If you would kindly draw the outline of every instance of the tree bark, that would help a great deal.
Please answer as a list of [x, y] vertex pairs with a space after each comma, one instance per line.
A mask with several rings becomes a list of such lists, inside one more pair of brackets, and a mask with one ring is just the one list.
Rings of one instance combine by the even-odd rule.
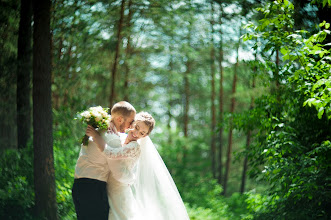
[[[232, 119], [230, 119], [230, 127], [228, 137], [228, 143], [227, 156], [225, 174], [224, 179], [223, 190], [224, 188], [223, 194], [226, 195], [227, 191], [227, 184], [229, 176], [230, 171], [231, 157], [232, 151], [233, 131]], [[237, 80], [237, 74], [239, 63], [239, 55], [240, 37], [237, 44], [237, 52], [236, 63], [234, 66], [234, 73], [232, 89], [231, 107], [230, 111], [232, 115], [234, 114], [236, 101], [235, 97]], [[241, 28], [239, 32], [240, 33], [239, 36], [241, 36]]]
[[[248, 159], [247, 154], [244, 159], [244, 161], [242, 175], [240, 191], [241, 195], [242, 194], [245, 192], [246, 178], [247, 171], [248, 165]], [[246, 149], [248, 149], [250, 145], [251, 131], [249, 131], [247, 132], [246, 141]]]
[[210, 54], [211, 64], [211, 149], [212, 169], [212, 173], [214, 178], [216, 178], [216, 147], [215, 136], [216, 121], [215, 100], [215, 59], [214, 38], [213, 39], [214, 32], [214, 23], [215, 23], [213, 18], [214, 14], [214, 8], [213, 1], [211, 1], [211, 17], [212, 15], [211, 24], [211, 50]]
[[275, 77], [276, 83], [275, 81], [276, 85], [276, 95], [278, 103], [280, 103], [280, 83], [279, 68], [279, 61], [280, 63], [279, 55], [279, 51], [277, 48], [276, 53], [276, 66]]
[[189, 115], [189, 101], [190, 91], [189, 76], [191, 69], [191, 62], [188, 60], [186, 64], [186, 70], [184, 73], [184, 136], [187, 137], [188, 137], [188, 133]]
[[[244, 160], [242, 176], [241, 186], [240, 188], [240, 192], [242, 195], [245, 191], [246, 180], [246, 176], [248, 168], [248, 157], [246, 153]], [[251, 139], [251, 130], [249, 130], [247, 131], [246, 142], [246, 151], [248, 151], [250, 147]], [[254, 103], [254, 96], [251, 97], [250, 109], [253, 109]], [[255, 87], [255, 76], [253, 76], [252, 88], [254, 89]], [[254, 73], [252, 74], [255, 74], [257, 70], [258, 69], [254, 68]], [[256, 61], [256, 57], [255, 55], [255, 59]]]
[[[248, 167], [248, 159], [247, 152], [244, 159], [244, 161], [243, 168], [241, 185], [240, 189], [240, 193], [243, 194], [245, 192], [246, 178]], [[249, 151], [251, 140], [251, 130], [248, 129], [246, 139], [246, 151]], [[253, 89], [255, 88], [255, 75], [257, 71], [256, 63], [253, 69], [252, 90]], [[252, 110], [254, 106], [254, 96], [251, 97], [250, 110]], [[257, 53], [255, 53], [255, 62], [257, 62]]]
[[52, 126], [51, 86], [51, 45], [50, 22], [50, 16], [51, 0], [34, 0], [34, 16], [33, 49], [33, 134], [34, 156], [34, 174], [35, 208], [37, 218], [54, 219], [58, 219], [57, 212], [54, 163], [53, 149]]
[[129, 90], [128, 92], [129, 86], [130, 68], [129, 62], [131, 58], [131, 25], [131, 21], [133, 13], [132, 10], [132, 0], [129, 0], [128, 7], [129, 12], [127, 18], [127, 23], [126, 21], [127, 27], [126, 25], [127, 33], [127, 40], [126, 55], [126, 59], [124, 64], [125, 68], [124, 91], [124, 99], [125, 101], [129, 101]]
[[[190, 87], [189, 76], [191, 72], [192, 66], [192, 62], [190, 56], [190, 54], [187, 54], [187, 60], [185, 66], [186, 64], [186, 70], [184, 73], [184, 116], [184, 136], [187, 137], [188, 137], [188, 131], [189, 117], [189, 113], [190, 107], [189, 109], [190, 99]], [[187, 40], [189, 47], [191, 44], [192, 24], [192, 21], [189, 21], [188, 31]], [[187, 146], [184, 146], [184, 160], [186, 156], [186, 150]], [[191, 1], [189, 1], [188, 4], [191, 5]]]
[[[168, 74], [167, 79], [168, 97], [168, 107], [167, 111], [168, 119], [167, 123], [168, 135], [168, 143], [169, 147], [172, 143], [171, 125], [171, 121], [173, 117], [171, 111], [173, 104], [173, 90], [172, 92], [173, 85], [171, 81], [172, 76]], [[170, 57], [169, 68], [169, 73], [172, 74], [174, 68], [173, 65], [173, 56], [171, 53]]]
[[31, 24], [32, 20], [32, 0], [21, 0], [20, 19], [18, 41], [17, 69], [17, 132], [18, 148], [25, 148], [31, 136], [31, 100], [31, 81], [32, 59], [32, 28]]
[[222, 163], [223, 155], [223, 125], [222, 127], [224, 110], [223, 108], [224, 102], [224, 91], [223, 86], [224, 76], [224, 72], [222, 63], [224, 59], [223, 42], [222, 24], [223, 8], [222, 4], [220, 3], [221, 14], [219, 19], [220, 29], [220, 39], [219, 60], [220, 76], [219, 101], [219, 121], [220, 127], [219, 134], [219, 138], [218, 159], [218, 183], [220, 184], [222, 183], [223, 175], [223, 161]]
[[115, 104], [116, 94], [116, 87], [115, 89], [116, 81], [116, 76], [117, 70], [118, 58], [120, 55], [121, 34], [122, 30], [123, 22], [124, 18], [125, 0], [122, 0], [121, 5], [120, 15], [120, 19], [118, 25], [117, 40], [115, 52], [115, 56], [112, 70], [111, 79], [112, 79], [111, 86], [111, 91], [109, 101], [110, 106], [113, 106], [114, 102]]

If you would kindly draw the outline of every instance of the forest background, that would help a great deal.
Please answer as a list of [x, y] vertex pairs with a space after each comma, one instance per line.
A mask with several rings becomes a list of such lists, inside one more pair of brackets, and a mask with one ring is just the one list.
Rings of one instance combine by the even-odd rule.
[[43, 0], [0, 0], [0, 49], [0, 97], [1, 101], [0, 140], [0, 219], [76, 219], [71, 194], [75, 165], [80, 149], [79, 141], [86, 127], [74, 119], [78, 112], [93, 106], [111, 107], [118, 100], [128, 100], [138, 111], [148, 111], [156, 120], [156, 127], [151, 137], [172, 175], [192, 219], [330, 219], [331, 184], [330, 180], [331, 150], [330, 136], [331, 82], [330, 61], [330, 0], [311, 1], [217, 0], [211, 1], [195, 0], [121, 0], [115, 1]]

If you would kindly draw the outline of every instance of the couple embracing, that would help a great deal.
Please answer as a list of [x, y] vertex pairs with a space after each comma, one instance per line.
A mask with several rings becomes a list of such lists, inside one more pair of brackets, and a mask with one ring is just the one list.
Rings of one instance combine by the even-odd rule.
[[[111, 122], [108, 131], [100, 133], [89, 125], [86, 130], [86, 135], [91, 136], [87, 146], [82, 145], [80, 153], [75, 170], [75, 178], [72, 193], [78, 220], [181, 220], [185, 220], [189, 218], [182, 200], [176, 186], [163, 161], [148, 135], [154, 128], [155, 122], [152, 116], [144, 111], [137, 114], [135, 108], [128, 102], [122, 101], [115, 104], [111, 110]], [[127, 135], [123, 133], [129, 128]]]

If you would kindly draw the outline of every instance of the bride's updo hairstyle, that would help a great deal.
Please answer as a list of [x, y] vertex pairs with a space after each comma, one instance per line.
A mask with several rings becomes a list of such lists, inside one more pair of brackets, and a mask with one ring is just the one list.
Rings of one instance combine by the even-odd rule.
[[117, 117], [115, 116], [120, 115], [126, 118], [127, 117], [129, 117], [133, 112], [136, 113], [136, 111], [134, 107], [129, 103], [125, 101], [120, 101], [113, 106], [111, 110], [111, 116], [113, 117]]
[[148, 113], [146, 112], [139, 112], [137, 115], [136, 113], [135, 122], [141, 121], [139, 122], [144, 122], [149, 128], [149, 130], [147, 134], [148, 136], [154, 128], [155, 126], [155, 122], [154, 118]]

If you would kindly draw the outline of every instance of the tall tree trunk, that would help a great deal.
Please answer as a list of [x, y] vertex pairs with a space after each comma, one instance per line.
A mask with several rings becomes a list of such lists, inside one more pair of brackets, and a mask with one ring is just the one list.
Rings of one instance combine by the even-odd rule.
[[34, 0], [34, 21], [33, 44], [33, 134], [34, 156], [34, 175], [35, 207], [37, 217], [50, 220], [54, 219], [58, 219], [57, 212], [54, 163], [53, 148], [52, 125], [51, 87], [51, 48], [50, 17], [51, 0]]
[[173, 117], [171, 112], [173, 101], [173, 95], [172, 97], [173, 90], [172, 92], [173, 85], [171, 81], [173, 68], [173, 57], [171, 53], [170, 57], [169, 68], [169, 74], [167, 78], [168, 97], [168, 108], [167, 112], [168, 118], [167, 126], [168, 132], [168, 141], [169, 147], [172, 143], [171, 125], [171, 121]]
[[111, 86], [111, 91], [109, 99], [109, 103], [111, 107], [114, 103], [116, 98], [116, 91], [115, 87], [116, 83], [116, 74], [117, 70], [118, 58], [120, 55], [121, 36], [122, 29], [124, 17], [125, 1], [126, 0], [122, 0], [121, 5], [120, 15], [120, 19], [118, 25], [117, 40], [115, 52], [115, 56], [112, 70], [111, 79], [112, 79]]
[[132, 9], [132, 0], [129, 0], [128, 7], [129, 12], [127, 18], [126, 25], [127, 23], [126, 30], [127, 28], [126, 34], [127, 32], [127, 40], [126, 55], [126, 59], [124, 64], [125, 68], [125, 73], [124, 78], [125, 76], [124, 87], [124, 99], [125, 101], [129, 101], [129, 93], [128, 88], [129, 90], [129, 85], [130, 67], [129, 62], [131, 58], [131, 25], [132, 27], [131, 22], [133, 12]]
[[[245, 191], [246, 180], [246, 176], [248, 168], [248, 157], [246, 153], [244, 160], [242, 176], [240, 191], [240, 192], [242, 195]], [[250, 147], [251, 139], [251, 130], [249, 130], [247, 131], [246, 142], [246, 151], [248, 151]], [[253, 70], [254, 71], [253, 76], [252, 89], [256, 88], [255, 87], [255, 78], [254, 74], [255, 74], [257, 70], [256, 66]], [[254, 96], [251, 97], [250, 109], [253, 109], [254, 103]], [[256, 56], [255, 54], [255, 61], [257, 61]]]
[[220, 39], [219, 60], [220, 76], [219, 101], [219, 124], [221, 124], [219, 131], [219, 138], [218, 159], [218, 183], [220, 184], [222, 183], [223, 175], [223, 161], [222, 163], [223, 155], [223, 125], [222, 127], [224, 110], [223, 108], [224, 102], [224, 91], [223, 86], [224, 76], [224, 72], [222, 63], [224, 59], [223, 42], [222, 24], [223, 8], [222, 4], [220, 4], [221, 14], [219, 19], [220, 29]]
[[[191, 68], [192, 64], [189, 56], [188, 54], [186, 65], [186, 70], [184, 73], [184, 113], [184, 136], [187, 137], [188, 137], [188, 133], [189, 115], [189, 106], [190, 88], [189, 79], [189, 75], [191, 71]], [[191, 31], [191, 27], [189, 27], [188, 42], [189, 46], [191, 42], [191, 35], [190, 37]]]
[[210, 56], [211, 62], [211, 149], [212, 169], [212, 173], [214, 178], [216, 178], [216, 145], [215, 136], [216, 121], [215, 100], [215, 59], [214, 38], [213, 39], [214, 32], [214, 24], [215, 22], [213, 16], [214, 18], [214, 8], [213, 1], [211, 1], [211, 17], [212, 15], [211, 22], [211, 52]]
[[[72, 49], [72, 45], [70, 44], [68, 47], [67, 57], [67, 61], [65, 73], [65, 77], [67, 82], [70, 81], [69, 75], [72, 74], [70, 70], [71, 68]], [[65, 89], [64, 87], [64, 91], [62, 103], [61, 105], [64, 106], [68, 106], [69, 95], [69, 91], [67, 86]]]
[[[230, 126], [228, 138], [228, 146], [227, 153], [226, 166], [224, 180], [224, 186], [223, 184], [224, 189], [223, 194], [226, 195], [227, 191], [227, 184], [229, 176], [230, 170], [231, 159], [232, 151], [233, 131], [233, 126], [232, 124], [233, 122], [231, 118], [230, 122]], [[235, 110], [235, 106], [236, 102], [235, 97], [237, 80], [237, 74], [239, 63], [239, 55], [240, 37], [237, 44], [237, 49], [236, 47], [237, 53], [236, 62], [234, 66], [234, 73], [232, 89], [231, 107], [230, 111], [232, 116]], [[241, 36], [241, 27], [239, 33], [239, 36]]]
[[[186, 139], [188, 136], [188, 131], [189, 117], [189, 113], [190, 107], [189, 109], [190, 99], [190, 90], [189, 75], [191, 72], [191, 62], [189, 59], [190, 59], [189, 57], [187, 61], [186, 64], [186, 70], [184, 73], [184, 104], [183, 108], [184, 112], [183, 118], [184, 136]], [[187, 151], [188, 147], [185, 142], [183, 149], [183, 153], [182, 162], [184, 169], [187, 165]]]
[[276, 95], [278, 103], [280, 104], [280, 83], [279, 68], [279, 61], [280, 63], [279, 55], [279, 51], [277, 48], [276, 53], [276, 66], [275, 77], [276, 83], [275, 81], [276, 85]]
[[189, 59], [186, 63], [186, 70], [184, 73], [184, 136], [187, 137], [188, 137], [188, 133], [189, 115], [189, 106], [190, 88], [189, 79], [189, 75], [191, 71], [191, 62]]
[[31, 95], [31, 81], [32, 59], [32, 29], [31, 25], [32, 17], [32, 0], [21, 0], [20, 19], [18, 41], [17, 71], [17, 132], [18, 148], [25, 148], [30, 137], [31, 127]]
[[[60, 98], [59, 91], [53, 91], [52, 94], [52, 98], [53, 108], [58, 110], [60, 106]], [[58, 54], [57, 59], [59, 63], [62, 58], [63, 52], [62, 53], [64, 38], [62, 35], [59, 39], [59, 45], [57, 51], [58, 49]], [[52, 85], [55, 84], [55, 77], [53, 73], [52, 76]], [[52, 37], [52, 48], [54, 48], [54, 42]], [[52, 58], [53, 63], [52, 64], [52, 69], [55, 65], [54, 61]]]
[[[184, 73], [184, 115], [184, 136], [187, 137], [188, 137], [188, 131], [189, 117], [189, 113], [190, 107], [189, 109], [190, 99], [190, 89], [189, 74], [191, 73], [192, 63], [190, 59], [190, 57], [188, 57], [188, 59], [186, 63], [186, 70]], [[186, 165], [187, 147], [185, 144], [183, 147], [183, 160], [184, 168]], [[190, 35], [189, 37], [189, 45], [190, 43]]]
[[[248, 157], [249, 156], [245, 155], [243, 167], [241, 183], [240, 192], [242, 195], [245, 191], [246, 179], [247, 170], [248, 166]], [[248, 149], [250, 145], [251, 132], [250, 129], [247, 133], [246, 140], [246, 149]]]

